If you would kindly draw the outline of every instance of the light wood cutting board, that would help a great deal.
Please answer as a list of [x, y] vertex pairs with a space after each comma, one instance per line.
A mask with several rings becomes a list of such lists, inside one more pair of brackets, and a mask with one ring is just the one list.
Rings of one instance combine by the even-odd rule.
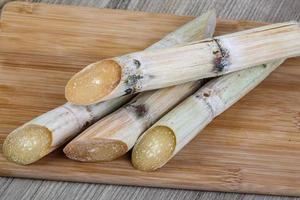
[[[99, 163], [81, 163], [66, 159], [60, 149], [34, 164], [27, 166], [20, 166], [6, 161], [0, 149], [0, 176], [7, 176], [59, 180], [164, 187], [221, 191], [228, 191], [269, 194], [300, 195], [300, 58], [294, 58], [287, 61], [259, 86], [231, 108], [216, 119], [195, 139], [164, 167], [156, 172], [147, 173], [134, 170], [130, 163], [129, 154], [113, 162]], [[177, 27], [192, 19], [191, 17], [112, 10], [14, 2], [6, 5], [2, 13], [0, 37], [0, 144], [1, 146], [7, 134], [23, 123], [65, 102], [63, 93], [66, 81], [76, 72], [89, 63], [105, 58], [143, 49]], [[255, 22], [219, 20], [216, 34], [222, 34], [255, 27], [263, 24]]]

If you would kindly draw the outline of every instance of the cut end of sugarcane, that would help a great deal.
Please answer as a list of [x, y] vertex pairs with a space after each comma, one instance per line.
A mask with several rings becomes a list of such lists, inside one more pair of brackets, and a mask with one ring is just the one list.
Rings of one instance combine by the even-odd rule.
[[102, 139], [97, 139], [81, 141], [79, 140], [70, 142], [63, 150], [66, 156], [71, 159], [74, 160], [85, 162], [92, 162], [111, 161], [125, 154], [128, 150], [128, 149], [127, 145], [123, 142], [118, 140], [108, 139], [104, 139], [100, 138]]
[[69, 81], [66, 86], [65, 91], [65, 96], [68, 101], [74, 104], [81, 105], [88, 105], [99, 102], [104, 97], [111, 93], [115, 89], [119, 83], [121, 79], [122, 70], [119, 64], [113, 60], [104, 60], [99, 62], [91, 64], [87, 67], [73, 76]]
[[7, 159], [14, 162], [18, 164], [25, 165], [30, 164], [38, 160], [44, 156], [49, 153], [52, 140], [52, 136], [51, 132], [45, 127], [39, 125], [29, 124], [31, 125], [26, 125], [17, 129], [9, 134], [5, 140], [3, 146], [3, 153]]
[[144, 133], [144, 134], [134, 147], [132, 154], [132, 163], [135, 168], [142, 171], [153, 171], [161, 167], [171, 158], [175, 148], [176, 144], [176, 138], [174, 133], [169, 127], [163, 126], [157, 126], [150, 129]]

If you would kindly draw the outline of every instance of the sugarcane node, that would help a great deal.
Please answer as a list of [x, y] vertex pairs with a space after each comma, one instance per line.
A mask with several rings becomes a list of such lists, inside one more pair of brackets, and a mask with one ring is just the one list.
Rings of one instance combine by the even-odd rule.
[[137, 89], [141, 89], [141, 84], [138, 82], [144, 78], [143, 76], [138, 74], [139, 75], [134, 74], [132, 75], [128, 75], [127, 80], [126, 78], [125, 83], [129, 88], [125, 90], [126, 95], [127, 94], [130, 94], [135, 93]]
[[128, 108], [132, 110], [133, 110], [137, 117], [141, 118], [146, 116], [148, 112], [148, 109], [145, 104], [136, 105], [130, 104], [128, 104], [127, 107]]
[[214, 50], [213, 53], [214, 54], [216, 58], [215, 59], [215, 68], [216, 68], [218, 72], [222, 72], [229, 64], [230, 66], [229, 56], [230, 58], [229, 50], [224, 47], [221, 44], [220, 40], [218, 39], [213, 39], [217, 45], [217, 48], [218, 46], [219, 50]]

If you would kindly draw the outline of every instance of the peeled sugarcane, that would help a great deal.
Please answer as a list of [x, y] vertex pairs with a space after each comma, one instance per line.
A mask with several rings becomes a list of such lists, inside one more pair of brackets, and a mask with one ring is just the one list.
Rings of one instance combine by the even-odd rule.
[[[148, 128], [164, 114], [185, 98], [197, 90], [201, 86], [201, 81], [197, 81], [158, 90], [145, 92], [138, 95], [127, 104], [123, 106], [118, 110], [102, 119], [83, 132], [69, 143], [64, 149], [66, 156], [72, 159], [86, 162], [109, 161], [117, 158], [123, 155], [131, 149], [135, 143], [139, 135], [145, 131]], [[181, 28], [167, 36], [169, 46], [173, 46], [179, 43], [189, 42], [194, 40], [212, 36], [216, 25], [216, 13], [211, 11], [195, 19]]]
[[84, 69], [73, 76], [66, 85], [65, 94], [67, 100], [75, 104], [86, 105], [102, 101], [124, 95], [176, 85], [209, 77], [213, 77], [270, 62], [276, 59], [283, 59], [300, 55], [300, 30], [299, 23], [295, 22], [288, 22], [275, 24], [208, 39], [180, 46], [156, 50], [137, 52], [109, 59], [106, 59], [89, 65]]
[[[5, 140], [3, 146], [3, 153], [8, 159], [16, 163], [25, 165], [35, 162], [51, 152], [61, 146], [75, 136], [85, 128], [92, 123], [116, 109], [131, 99], [132, 95], [126, 96], [90, 106], [78, 106], [68, 103], [54, 109], [26, 123], [9, 134]], [[156, 49], [174, 45], [181, 41], [185, 41], [191, 38], [201, 39], [196, 35], [207, 35], [214, 27], [205, 26], [205, 28], [199, 28], [202, 26], [203, 22], [210, 18], [211, 13], [207, 13], [204, 17], [196, 19], [177, 30], [171, 33], [158, 42], [149, 47], [149, 49]], [[204, 32], [199, 33], [200, 30]]]
[[283, 62], [283, 60], [279, 61], [274, 61], [268, 64], [265, 64], [226, 75], [212, 80], [205, 85], [194, 94], [189, 97], [163, 117], [142, 135], [138, 140], [133, 149], [132, 156], [132, 163], [135, 168], [145, 171], [153, 171], [163, 166], [187, 144], [207, 125], [217, 116], [227, 109], [263, 81], [267, 76]]

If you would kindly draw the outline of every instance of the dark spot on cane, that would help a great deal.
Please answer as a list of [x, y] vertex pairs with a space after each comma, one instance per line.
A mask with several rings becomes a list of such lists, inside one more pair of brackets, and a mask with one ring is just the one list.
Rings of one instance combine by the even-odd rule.
[[88, 106], [85, 107], [89, 114], [90, 113], [92, 112], [90, 107]]
[[147, 114], [147, 110], [145, 105], [144, 104], [140, 104], [142, 105], [139, 105], [135, 107], [137, 116], [140, 117], [142, 117], [146, 115]]
[[130, 88], [129, 88], [125, 90], [125, 94], [132, 94], [133, 92], [134, 91]]
[[139, 80], [143, 79], [143, 76], [141, 75], [129, 75], [127, 79], [126, 78], [125, 83], [129, 86], [135, 87], [136, 85], [139, 81]]
[[133, 105], [132, 103], [130, 104], [129, 104], [125, 107], [128, 109], [129, 109], [135, 113], [137, 117], [143, 117], [147, 115], [148, 111], [147, 107], [143, 104], [137, 105]]
[[205, 97], [209, 97], [210, 95], [210, 93], [208, 92], [204, 92], [203, 95]]
[[90, 126], [91, 124], [91, 122], [87, 122], [83, 125], [82, 130], [84, 130]]
[[265, 69], [267, 66], [266, 64], [262, 64]]
[[139, 68], [141, 65], [140, 61], [135, 59], [133, 60], [135, 61], [133, 61], [137, 68]]
[[203, 91], [202, 96], [205, 98], [207, 98], [211, 96], [212, 92], [211, 90], [205, 90], [207, 91]]

